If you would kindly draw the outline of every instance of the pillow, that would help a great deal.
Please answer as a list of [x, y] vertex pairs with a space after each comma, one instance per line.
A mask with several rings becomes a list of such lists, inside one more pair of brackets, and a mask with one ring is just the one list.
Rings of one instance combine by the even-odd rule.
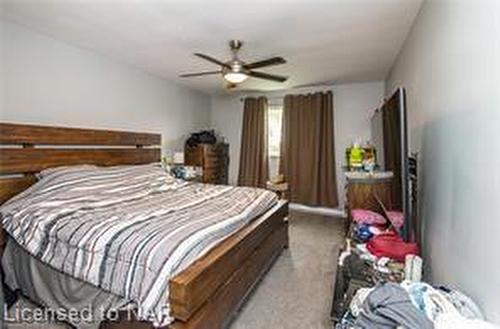
[[84, 165], [62, 166], [54, 167], [45, 169], [40, 172], [36, 175], [39, 179], [45, 178], [52, 175], [67, 172], [67, 173], [93, 169], [97, 169], [97, 166], [93, 165], [84, 164]]
[[359, 224], [378, 225], [382, 225], [386, 223], [386, 219], [381, 215], [375, 212], [369, 210], [359, 209], [354, 209], [351, 211], [351, 215], [354, 221]]
[[385, 213], [387, 217], [391, 223], [396, 229], [400, 229], [404, 224], [404, 215], [402, 212], [398, 211], [386, 211]]
[[141, 170], [146, 170], [161, 171], [167, 173], [161, 167], [160, 163], [148, 163], [150, 164], [130, 165], [104, 166], [99, 166], [87, 164], [80, 165], [66, 166], [62, 166], [50, 168], [43, 170], [37, 174], [38, 179], [46, 178], [54, 175], [65, 174], [69, 174], [81, 172], [93, 173], [94, 172], [99, 172], [102, 170], [110, 171], [123, 169], [126, 168]]

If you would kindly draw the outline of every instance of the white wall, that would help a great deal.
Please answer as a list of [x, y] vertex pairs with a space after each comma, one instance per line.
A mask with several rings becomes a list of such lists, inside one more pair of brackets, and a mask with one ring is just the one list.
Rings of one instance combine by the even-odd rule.
[[[373, 110], [381, 104], [384, 93], [384, 82], [368, 82], [363, 83], [340, 85], [318, 88], [311, 88], [295, 89], [288, 91], [269, 92], [264, 94], [273, 101], [289, 93], [307, 93], [322, 90], [332, 90], [334, 99], [335, 133], [335, 143], [340, 209], [344, 204], [344, 176], [342, 172], [342, 167], [345, 163], [345, 149], [357, 138], [365, 141], [371, 138], [370, 117]], [[243, 111], [243, 103], [239, 100], [243, 95], [236, 95], [212, 96], [211, 110], [212, 126], [230, 142], [230, 168], [229, 179], [231, 184], [236, 184], [238, 175]]]
[[149, 74], [125, 64], [119, 63], [97, 54], [56, 40], [15, 24], [0, 21], [4, 36], [5, 84], [5, 108], [0, 114], [0, 121], [98, 128], [109, 128], [162, 133], [164, 146], [170, 148], [182, 148], [183, 139], [193, 130], [208, 127], [210, 120], [210, 97]]
[[241, 134], [243, 115], [243, 104], [240, 100], [241, 96], [227, 95], [225, 96], [213, 96], [211, 99], [211, 124], [213, 129], [222, 136], [223, 136], [230, 145], [229, 150], [230, 163], [229, 166], [229, 183], [235, 185], [237, 182], [240, 154], [241, 138]]
[[491, 320], [500, 324], [500, 220], [497, 207], [500, 196], [500, 127], [500, 3], [491, 1], [462, 1], [430, 1], [424, 4], [411, 33], [388, 80], [387, 91], [391, 92], [398, 85], [406, 87], [411, 135], [411, 150], [420, 152], [420, 192], [421, 218], [424, 224], [424, 253], [427, 271], [426, 275], [432, 282], [449, 284], [460, 288], [478, 302]]
[[377, 154], [377, 162], [380, 168], [385, 168], [384, 140], [383, 125], [383, 118], [382, 111], [375, 111], [371, 118], [371, 132], [372, 142], [376, 150]]

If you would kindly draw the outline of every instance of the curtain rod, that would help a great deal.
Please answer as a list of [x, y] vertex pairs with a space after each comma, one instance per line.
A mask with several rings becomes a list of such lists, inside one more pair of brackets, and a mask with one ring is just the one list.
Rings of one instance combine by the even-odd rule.
[[246, 97], [241, 97], [240, 100], [242, 102], [246, 99], [244, 98], [253, 97], [257, 98], [260, 97], [265, 97], [270, 101], [282, 101], [284, 98], [284, 96], [280, 97], [274, 97], [258, 96], [248, 96]]
[[[265, 97], [269, 100], [274, 100], [283, 101], [284, 97], [288, 95], [298, 95], [301, 93], [295, 93], [291, 91], [290, 91], [281, 96], [277, 96], [269, 97], [264, 94], [262, 95], [248, 95], [244, 97], [241, 97], [240, 100], [242, 103], [245, 99], [246, 98], [251, 97], [256, 98], [261, 97]], [[323, 92], [326, 90], [319, 90], [315, 91], [308, 92], [305, 94], [312, 94], [318, 92]]]

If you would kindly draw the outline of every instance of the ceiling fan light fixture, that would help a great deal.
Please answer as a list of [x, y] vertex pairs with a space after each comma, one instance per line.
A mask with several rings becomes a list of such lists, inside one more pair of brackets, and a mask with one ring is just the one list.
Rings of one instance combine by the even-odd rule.
[[232, 59], [225, 62], [202, 53], [194, 53], [194, 55], [220, 67], [220, 70], [181, 74], [180, 77], [186, 78], [217, 74], [221, 74], [224, 80], [233, 86], [242, 83], [250, 77], [278, 82], [285, 82], [288, 78], [288, 77], [265, 73], [266, 72], [254, 71], [253, 69], [283, 64], [287, 63], [285, 59], [281, 57], [274, 57], [250, 63], [245, 62], [239, 59], [238, 52], [242, 46], [242, 42], [238, 40], [231, 40], [229, 44], [232, 54]]
[[226, 81], [236, 84], [241, 83], [248, 79], [248, 75], [242, 72], [234, 72], [230, 71], [225, 73], [224, 74], [223, 76]]

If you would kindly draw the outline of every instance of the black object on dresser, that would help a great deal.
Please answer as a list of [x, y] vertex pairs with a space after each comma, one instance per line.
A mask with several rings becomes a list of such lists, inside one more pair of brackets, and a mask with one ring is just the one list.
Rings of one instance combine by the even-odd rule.
[[213, 144], [198, 144], [192, 147], [185, 145], [185, 166], [197, 166], [202, 167], [203, 172], [202, 177], [202, 182], [212, 184], [228, 184], [229, 153], [229, 144], [225, 143], [217, 143]]

